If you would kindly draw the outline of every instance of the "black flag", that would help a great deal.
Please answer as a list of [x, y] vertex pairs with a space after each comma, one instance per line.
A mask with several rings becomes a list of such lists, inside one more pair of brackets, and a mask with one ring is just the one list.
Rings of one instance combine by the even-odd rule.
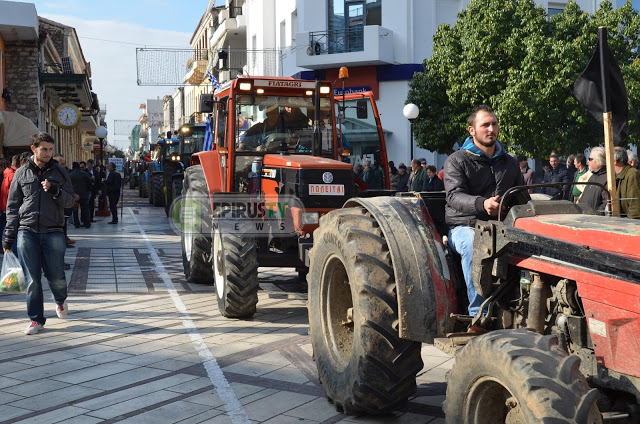
[[[575, 98], [581, 104], [594, 116], [599, 123], [603, 124], [603, 112], [612, 112], [612, 121], [614, 141], [616, 145], [624, 141], [628, 135], [628, 98], [622, 74], [617, 62], [608, 45], [605, 32], [603, 45], [604, 49], [604, 63], [601, 65], [600, 42], [597, 46], [585, 70], [570, 87]], [[603, 70], [608, 70], [609, 78], [608, 88], [609, 110], [605, 110], [603, 95]]]

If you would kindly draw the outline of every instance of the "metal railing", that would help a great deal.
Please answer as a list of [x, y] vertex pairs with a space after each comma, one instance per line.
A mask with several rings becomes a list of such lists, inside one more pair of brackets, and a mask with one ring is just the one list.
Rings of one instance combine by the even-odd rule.
[[316, 55], [355, 52], [364, 50], [364, 27], [358, 27], [344, 30], [318, 31], [309, 33], [310, 53]]
[[[252, 76], [278, 76], [280, 70], [281, 52], [275, 49], [267, 50], [223, 49], [227, 53], [226, 66], [218, 71], [229, 71], [231, 80], [239, 75], [245, 73]], [[221, 50], [216, 50], [212, 52], [211, 59], [208, 66], [210, 69], [219, 67], [218, 56]]]

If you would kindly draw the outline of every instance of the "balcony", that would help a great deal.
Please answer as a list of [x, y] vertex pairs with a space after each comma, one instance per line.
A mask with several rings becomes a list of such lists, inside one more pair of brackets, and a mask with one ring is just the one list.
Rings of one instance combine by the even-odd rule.
[[365, 26], [361, 28], [339, 31], [330, 31], [299, 33], [295, 36], [297, 40], [308, 40], [309, 44], [306, 49], [300, 47], [296, 52], [296, 65], [303, 68], [314, 69], [320, 69], [329, 67], [352, 66], [385, 65], [394, 63], [393, 32], [380, 26]]
[[206, 75], [207, 64], [209, 59], [207, 50], [200, 49], [198, 50], [194, 50], [194, 58], [187, 61], [187, 72], [185, 76], [185, 82], [193, 85], [197, 85], [201, 84], [204, 79]]
[[247, 23], [246, 16], [243, 14], [242, 7], [230, 7], [220, 10], [217, 22], [214, 22], [212, 29], [212, 34], [210, 40], [210, 46], [215, 46], [219, 41], [223, 39], [227, 32], [231, 31], [240, 33], [240, 32], [244, 33], [238, 35], [243, 35], [246, 30]]

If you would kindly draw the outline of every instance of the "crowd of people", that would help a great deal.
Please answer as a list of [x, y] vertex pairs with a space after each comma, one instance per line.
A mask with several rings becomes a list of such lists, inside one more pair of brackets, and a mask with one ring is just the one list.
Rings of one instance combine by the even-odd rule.
[[64, 262], [65, 249], [73, 246], [73, 241], [67, 237], [67, 223], [72, 215], [75, 227], [91, 228], [96, 197], [105, 183], [113, 217], [111, 224], [117, 223], [116, 205], [119, 197], [121, 182], [119, 173], [115, 171], [115, 163], [110, 163], [109, 178], [105, 178], [99, 160], [95, 167], [92, 159], [86, 162], [73, 162], [71, 171], [66, 166], [65, 158], [59, 154], [53, 155], [54, 140], [49, 134], [41, 132], [31, 136], [31, 152], [13, 156], [10, 162], [0, 158], [1, 175], [0, 194], [2, 245], [4, 253], [15, 253], [25, 274], [27, 309], [31, 322], [24, 332], [28, 335], [37, 334], [45, 325], [43, 293], [41, 279], [44, 272], [56, 304], [56, 313], [59, 318], [66, 318], [68, 310], [66, 277], [64, 271], [69, 268]]
[[[531, 167], [527, 156], [508, 154], [517, 161], [523, 179], [522, 185], [543, 184], [550, 184], [545, 187], [529, 190], [530, 194], [537, 192], [552, 200], [567, 200], [593, 208], [598, 214], [610, 214], [612, 210], [608, 194], [601, 186], [586, 183], [596, 183], [607, 187], [606, 158], [604, 147], [597, 146], [590, 149], [588, 157], [581, 153], [569, 155], [566, 159], [560, 157], [556, 151], [550, 153], [548, 162], [543, 165], [540, 179]], [[640, 218], [640, 162], [636, 153], [621, 147], [614, 147], [614, 164], [616, 179], [616, 200], [620, 216], [636, 219]], [[419, 192], [445, 191], [445, 166], [438, 173], [435, 166], [428, 165], [425, 158], [411, 160], [411, 170], [407, 173], [407, 167], [402, 163], [396, 168], [394, 162], [389, 161], [390, 189], [400, 192], [413, 191]], [[383, 174], [378, 165], [367, 162], [364, 166], [357, 164], [354, 170], [370, 188], [383, 188]], [[573, 182], [581, 184], [562, 185]]]

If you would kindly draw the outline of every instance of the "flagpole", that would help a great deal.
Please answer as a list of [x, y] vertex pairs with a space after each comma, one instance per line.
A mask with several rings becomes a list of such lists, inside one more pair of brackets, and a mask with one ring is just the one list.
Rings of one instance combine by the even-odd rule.
[[609, 95], [609, 71], [607, 41], [607, 26], [602, 26], [598, 28], [599, 41], [600, 67], [602, 82], [603, 118], [604, 132], [604, 140], [606, 160], [607, 186], [611, 203], [611, 214], [616, 217], [619, 216], [619, 205], [616, 196], [616, 179], [614, 163], [614, 147], [611, 102]]

